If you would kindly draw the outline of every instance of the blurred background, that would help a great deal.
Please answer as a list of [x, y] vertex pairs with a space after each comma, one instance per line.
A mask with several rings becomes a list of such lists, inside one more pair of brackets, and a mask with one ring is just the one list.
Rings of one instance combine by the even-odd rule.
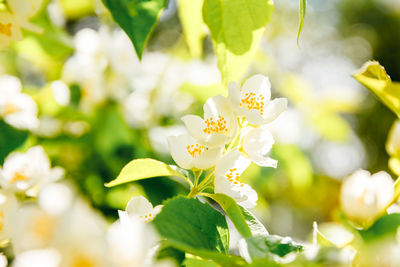
[[[99, 0], [46, 0], [40, 12], [31, 21], [44, 29], [43, 35], [24, 31], [24, 41], [17, 42], [0, 52], [0, 73], [16, 76], [21, 80], [24, 92], [33, 97], [39, 108], [39, 126], [31, 132], [18, 130], [0, 119], [0, 166], [12, 150], [24, 150], [36, 144], [43, 146], [54, 165], [65, 168], [66, 178], [89, 203], [112, 222], [117, 218], [116, 209], [124, 209], [131, 196], [143, 194], [155, 205], [177, 194], [187, 192], [183, 185], [168, 179], [156, 178], [105, 189], [104, 183], [114, 179], [125, 164], [136, 158], [152, 157], [172, 164], [165, 137], [185, 132], [180, 116], [190, 113], [202, 115], [202, 106], [208, 97], [218, 94], [227, 95], [227, 90], [220, 84], [221, 80], [210, 38], [205, 35], [200, 56], [194, 57], [190, 54], [184, 38], [175, 0], [170, 0], [169, 6], [163, 13], [150, 39], [141, 61], [137, 57], [133, 47], [125, 33], [113, 22], [110, 15]], [[289, 98], [289, 109], [276, 121], [270, 127], [276, 141], [271, 156], [279, 161], [277, 169], [251, 166], [242, 178], [259, 192], [259, 203], [254, 211], [271, 233], [305, 240], [309, 238], [314, 220], [320, 223], [338, 219], [340, 182], [348, 175], [361, 167], [373, 172], [388, 169], [388, 157], [385, 147], [388, 132], [396, 117], [365, 88], [352, 78], [352, 74], [367, 60], [374, 59], [380, 62], [394, 81], [400, 81], [400, 0], [338, 0], [332, 1], [308, 0], [305, 23], [298, 47], [296, 41], [298, 26], [298, 1], [281, 0], [275, 2], [275, 10], [253, 63], [243, 79], [253, 74], [260, 73], [270, 77], [274, 97], [283, 96]]]

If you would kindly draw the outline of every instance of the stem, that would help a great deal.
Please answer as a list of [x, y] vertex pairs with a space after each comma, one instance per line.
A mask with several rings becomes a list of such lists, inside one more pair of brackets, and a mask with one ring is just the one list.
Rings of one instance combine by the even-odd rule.
[[199, 172], [194, 172], [195, 175], [194, 186], [197, 186], [198, 184], [199, 179], [203, 171], [201, 170], [197, 171]]
[[187, 198], [191, 198], [194, 197], [199, 193], [196, 187], [193, 187], [187, 196]]
[[214, 173], [215, 168], [213, 168], [210, 172], [198, 186], [198, 188], [201, 188], [205, 186], [205, 185], [210, 179], [213, 175]]

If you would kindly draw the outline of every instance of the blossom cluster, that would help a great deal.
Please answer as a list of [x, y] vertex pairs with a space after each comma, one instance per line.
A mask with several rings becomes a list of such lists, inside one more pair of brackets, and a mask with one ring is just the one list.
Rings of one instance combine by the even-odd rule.
[[[157, 262], [153, 260], [159, 238], [155, 230], [148, 223], [161, 211], [161, 206], [153, 207], [151, 203], [142, 196], [132, 197], [127, 206], [125, 211], [119, 211], [119, 219], [108, 227], [104, 218], [96, 213], [74, 192], [73, 187], [61, 179], [65, 176], [64, 171], [61, 167], [52, 167], [49, 159], [42, 146], [35, 146], [24, 152], [14, 152], [9, 154], [0, 170], [0, 239], [2, 247], [12, 244], [13, 266], [20, 267], [43, 266], [174, 266], [169, 262]], [[7, 258], [0, 253], [0, 266], [7, 266]]]
[[184, 169], [190, 169], [196, 172], [206, 170], [210, 171], [207, 176], [199, 185], [195, 180], [194, 190], [200, 192], [214, 183], [214, 192], [226, 194], [234, 199], [241, 205], [248, 208], [254, 207], [258, 198], [256, 191], [247, 184], [242, 182], [240, 176], [252, 162], [265, 167], [277, 167], [277, 161], [267, 156], [275, 142], [268, 128], [268, 124], [275, 120], [287, 107], [287, 101], [284, 97], [271, 100], [271, 85], [268, 78], [260, 74], [253, 76], [246, 80], [242, 87], [236, 82], [232, 82], [228, 85], [229, 91], [228, 99], [221, 95], [214, 96], [208, 99], [204, 105], [204, 118], [194, 115], [186, 115], [182, 119], [189, 133], [168, 138], [171, 155], [177, 164]]

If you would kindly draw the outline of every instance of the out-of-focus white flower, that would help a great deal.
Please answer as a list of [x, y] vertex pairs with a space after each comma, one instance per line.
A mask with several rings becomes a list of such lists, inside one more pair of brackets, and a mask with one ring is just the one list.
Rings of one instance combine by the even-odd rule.
[[187, 131], [185, 127], [181, 125], [174, 125], [172, 126], [162, 127], [158, 126], [154, 127], [149, 130], [149, 136], [151, 143], [152, 146], [155, 151], [161, 154], [169, 154], [168, 144], [167, 140], [167, 136], [174, 136], [187, 133]]
[[255, 125], [259, 125], [269, 123], [276, 119], [287, 107], [287, 98], [277, 98], [271, 101], [271, 86], [268, 78], [260, 74], [253, 76], [246, 80], [242, 87], [236, 82], [232, 82], [228, 84], [229, 92], [229, 97], [239, 116], [244, 116], [249, 123]]
[[18, 255], [13, 263], [13, 267], [55, 267], [60, 266], [61, 260], [61, 256], [59, 252], [55, 249], [51, 248], [45, 249], [39, 249], [29, 250]]
[[0, 183], [3, 188], [19, 191], [25, 191], [27, 195], [36, 196], [40, 187], [50, 182], [54, 182], [62, 177], [64, 173], [63, 169], [59, 167], [51, 168], [50, 161], [42, 147], [38, 146], [30, 148], [26, 153], [14, 152], [7, 156], [2, 169], [0, 169]]
[[394, 190], [393, 181], [390, 175], [383, 171], [371, 175], [368, 171], [362, 170], [358, 170], [348, 177], [343, 183], [340, 196], [342, 208], [344, 212], [348, 217], [361, 221], [372, 219], [383, 211], [392, 200], [394, 195]]
[[38, 198], [39, 204], [43, 210], [47, 212], [52, 215], [57, 215], [65, 212], [71, 205], [73, 198], [73, 193], [68, 186], [60, 183], [54, 183], [48, 184], [43, 186], [39, 193]]
[[58, 104], [62, 106], [66, 106], [69, 104], [70, 98], [70, 91], [68, 87], [64, 82], [60, 81], [54, 81], [51, 83], [51, 87], [53, 94], [54, 98]]
[[215, 165], [215, 162], [221, 157], [222, 153], [223, 147], [209, 148], [200, 144], [191, 136], [187, 134], [177, 136], [171, 136], [167, 138], [171, 155], [175, 162], [181, 167], [187, 169], [197, 168], [198, 169], [208, 169]]
[[185, 115], [182, 119], [191, 135], [200, 143], [209, 147], [221, 146], [229, 142], [233, 138], [237, 131], [238, 126], [237, 119], [228, 100], [221, 95], [217, 95], [208, 99], [204, 106], [204, 121], [201, 117], [193, 115]]
[[0, 253], [0, 267], [6, 267], [8, 265], [8, 261], [6, 256], [4, 254]]
[[130, 217], [134, 217], [139, 218], [140, 221], [147, 223], [153, 220], [160, 211], [161, 213], [162, 205], [158, 205], [153, 208], [152, 204], [144, 197], [142, 196], [138, 196], [136, 197], [132, 197], [130, 201], [128, 203], [126, 209], [126, 211]]
[[251, 160], [255, 163], [260, 166], [267, 167], [277, 167], [277, 161], [271, 158], [266, 156], [270, 151], [274, 142], [273, 136], [272, 135], [266, 126], [262, 126], [257, 128], [249, 127], [243, 129], [242, 134], [244, 136], [242, 146], [244, 151]]
[[39, 121], [37, 117], [37, 106], [33, 99], [28, 95], [21, 92], [22, 87], [19, 79], [13, 76], [5, 75], [0, 76], [0, 116], [9, 124], [16, 128], [21, 129], [27, 129], [31, 130], [38, 127]]
[[129, 95], [123, 103], [123, 114], [125, 119], [133, 128], [137, 128], [147, 126], [150, 124], [153, 113], [150, 104], [150, 96], [149, 92], [135, 91]]
[[0, 190], [0, 240], [3, 240], [9, 238], [11, 234], [11, 229], [13, 225], [13, 217], [18, 205], [17, 199], [15, 197], [12, 193], [4, 190]]
[[21, 27], [30, 30], [30, 31], [41, 32], [42, 29], [35, 25], [30, 23], [28, 20], [36, 14], [40, 8], [43, 0], [11, 0], [7, 2], [8, 10], [0, 11], [0, 48], [4, 47], [9, 45], [10, 41], [18, 41], [22, 40]]
[[243, 183], [239, 180], [240, 176], [244, 170], [248, 167], [251, 162], [250, 160], [241, 155], [241, 153], [235, 148], [230, 151], [221, 158], [217, 163], [215, 169], [215, 178], [214, 182], [215, 188], [215, 193], [222, 193], [227, 195], [231, 197], [237, 201], [239, 205], [241, 205], [246, 208], [252, 208], [256, 206], [256, 202], [258, 198], [256, 191], [247, 184]]
[[142, 223], [143, 222], [136, 217], [128, 216], [128, 212], [120, 211], [119, 212], [120, 219], [111, 226], [108, 231], [107, 237], [112, 258], [117, 265], [123, 267], [140, 266], [144, 266], [148, 258], [152, 256], [152, 249], [156, 244], [158, 240], [157, 234], [151, 225]]
[[21, 30], [17, 22], [17, 20], [15, 16], [8, 12], [4, 11], [0, 12], [0, 49], [9, 45], [11, 41], [21, 41], [22, 39], [22, 35]]

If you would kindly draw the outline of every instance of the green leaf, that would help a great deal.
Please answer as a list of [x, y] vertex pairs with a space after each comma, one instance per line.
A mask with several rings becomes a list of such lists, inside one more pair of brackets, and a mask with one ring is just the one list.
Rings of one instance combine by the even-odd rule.
[[392, 82], [390, 78], [387, 74], [384, 68], [378, 62], [374, 61], [367, 61], [362, 67], [353, 77], [379, 97], [378, 98], [400, 118], [400, 83], [396, 82]]
[[159, 233], [174, 245], [181, 246], [215, 252], [227, 253], [229, 245], [229, 235], [226, 221], [223, 215], [214, 209], [208, 204], [201, 203], [198, 199], [189, 199], [181, 196], [172, 199], [166, 202], [162, 210], [153, 221]]
[[251, 232], [250, 228], [246, 222], [245, 218], [238, 205], [235, 200], [224, 194], [219, 193], [215, 194], [208, 194], [207, 196], [211, 198], [219, 204], [232, 221], [236, 228], [243, 237], [246, 238], [252, 236], [252, 232]]
[[167, 6], [168, 0], [102, 0], [105, 6], [108, 8], [111, 13], [113, 18], [127, 34], [131, 40], [134, 46], [139, 59], [141, 59], [144, 48], [151, 33], [163, 9]]
[[111, 187], [122, 184], [143, 179], [162, 176], [174, 176], [183, 178], [186, 180], [187, 178], [180, 173], [174, 170], [168, 165], [162, 162], [152, 159], [147, 158], [145, 159], [137, 159], [133, 160], [126, 165], [125, 165], [116, 179], [110, 182], [105, 184], [106, 187]]
[[187, 267], [216, 267], [221, 266], [213, 262], [208, 260], [192, 258], [189, 258], [185, 260], [183, 265]]
[[389, 214], [391, 215], [386, 215], [378, 219], [371, 227], [366, 230], [363, 230], [359, 231], [364, 240], [368, 242], [368, 241], [372, 241], [383, 237], [389, 235], [395, 235], [399, 226], [400, 226], [400, 214]]
[[266, 25], [270, 18], [273, 8], [273, 0], [254, 0], [250, 1], [244, 0], [205, 0], [203, 7], [203, 18], [210, 31], [215, 51], [218, 58], [218, 66], [221, 72], [223, 82], [226, 84], [231, 81], [238, 81], [247, 69], [251, 62], [257, 50]]
[[244, 217], [248, 225], [249, 226], [253, 236], [261, 235], [262, 236], [269, 235], [268, 231], [267, 230], [261, 222], [249, 211], [243, 207], [239, 206]]
[[0, 165], [2, 165], [7, 155], [14, 150], [22, 145], [26, 140], [28, 136], [28, 132], [24, 131], [18, 130], [9, 125], [2, 120], [0, 120]]
[[300, 0], [300, 13], [299, 28], [297, 38], [297, 45], [299, 45], [299, 39], [304, 23], [304, 18], [306, 14], [306, 0]]
[[254, 236], [246, 239], [247, 244], [250, 257], [253, 259], [274, 258], [272, 254], [278, 255], [276, 256], [282, 257], [292, 252], [300, 252], [303, 250], [303, 246], [299, 244], [294, 242], [291, 238], [287, 237], [282, 237], [274, 235], [269, 235], [267, 236]]
[[204, 24], [202, 16], [202, 7], [204, 0], [178, 0], [178, 13], [182, 26], [184, 35], [191, 55], [196, 58], [202, 56], [202, 46], [203, 38], [205, 37]]

